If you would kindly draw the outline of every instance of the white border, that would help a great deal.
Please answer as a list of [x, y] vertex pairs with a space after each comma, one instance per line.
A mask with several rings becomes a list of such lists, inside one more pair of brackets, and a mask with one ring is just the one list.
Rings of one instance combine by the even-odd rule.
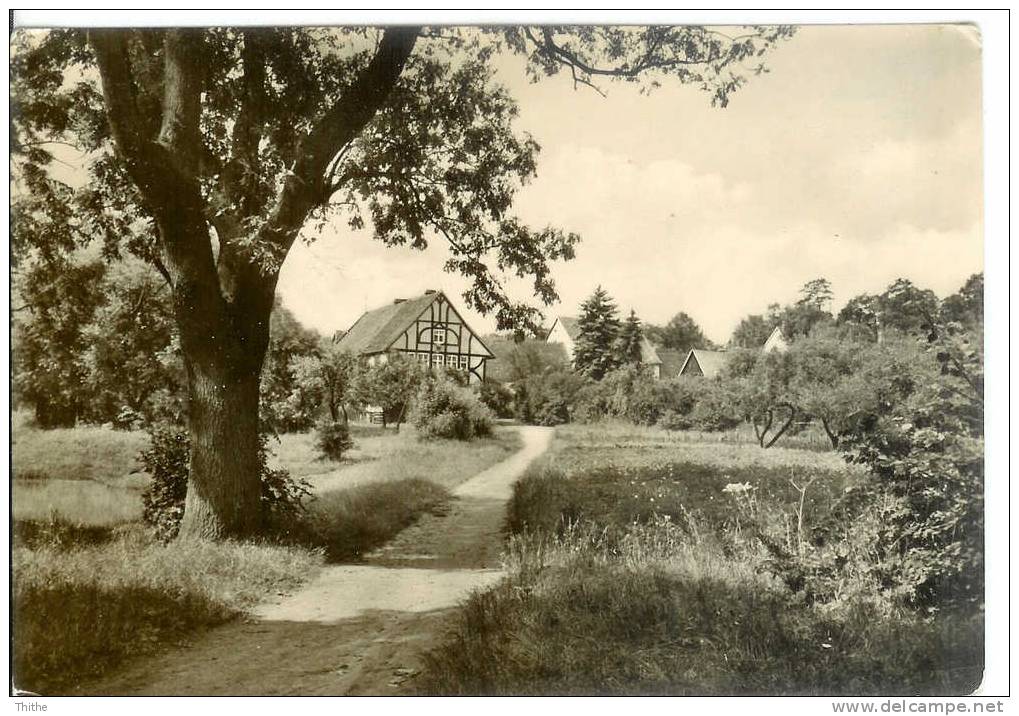
[[[510, 9], [408, 10], [381, 8], [366, 10], [245, 10], [17, 10], [13, 19], [18, 26], [74, 26], [314, 24], [454, 23], [477, 24], [544, 22], [765, 24], [904, 23], [974, 22], [979, 26], [983, 41], [984, 70], [985, 246], [987, 324], [987, 447], [987, 624], [987, 667], [982, 693], [1000, 695], [1010, 692], [1009, 649], [1010, 554], [1008, 534], [1010, 499], [1008, 484], [1012, 459], [1009, 453], [1011, 385], [1006, 393], [1011, 364], [1009, 330], [1012, 324], [1009, 285], [1009, 174], [1010, 164], [1009, 123], [1011, 82], [1009, 47], [1011, 19], [1006, 10], [967, 10], [955, 9], [878, 11], [812, 10], [705, 10], [683, 11], [643, 10], [549, 10]], [[701, 713], [729, 708], [766, 713], [832, 713], [829, 698], [699, 699], [646, 699], [634, 704], [642, 710]], [[474, 711], [479, 707], [495, 713], [513, 713], [534, 708], [600, 710], [629, 706], [617, 700], [581, 700], [566, 702], [544, 699], [489, 700], [482, 705], [474, 700], [427, 699], [399, 703], [404, 707], [450, 712]], [[227, 702], [212, 699], [148, 700], [141, 706], [156, 713], [175, 713], [185, 708], [208, 712], [229, 709], [275, 710], [279, 706], [311, 711], [332, 711], [349, 706], [343, 701], [312, 699], [284, 703], [275, 700], [233, 699]], [[129, 699], [43, 699], [51, 712], [73, 707], [74, 712], [133, 713], [140, 703]], [[381, 710], [392, 704], [376, 701], [352, 704]], [[9, 355], [6, 336], [3, 355]]]

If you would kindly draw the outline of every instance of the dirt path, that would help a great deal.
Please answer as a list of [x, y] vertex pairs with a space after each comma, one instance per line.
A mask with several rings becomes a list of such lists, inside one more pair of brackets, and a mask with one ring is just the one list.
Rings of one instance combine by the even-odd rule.
[[553, 432], [550, 428], [520, 427], [524, 447], [512, 456], [460, 485], [454, 492], [457, 498], [446, 515], [427, 515], [359, 564], [326, 567], [314, 581], [296, 594], [260, 606], [248, 617], [209, 632], [191, 646], [141, 660], [90, 687], [88, 693], [118, 695], [389, 695], [405, 692], [421, 665], [421, 655], [434, 644], [459, 602], [473, 590], [498, 582], [505, 504], [524, 469], [547, 448]]

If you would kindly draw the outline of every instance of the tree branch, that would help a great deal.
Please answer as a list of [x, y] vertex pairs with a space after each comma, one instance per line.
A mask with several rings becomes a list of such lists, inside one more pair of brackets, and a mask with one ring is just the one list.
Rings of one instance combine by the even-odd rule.
[[148, 139], [140, 134], [143, 125], [137, 105], [136, 95], [127, 48], [127, 36], [122, 30], [89, 30], [88, 41], [95, 54], [100, 74], [107, 115], [112, 134], [131, 171], [145, 158], [144, 146]]
[[413, 49], [419, 31], [418, 27], [389, 27], [383, 35], [376, 52], [368, 66], [331, 108], [320, 119], [300, 143], [296, 160], [286, 179], [278, 201], [260, 233], [260, 238], [275, 243], [285, 252], [289, 248], [310, 211], [316, 206], [328, 200], [331, 188], [324, 183], [325, 172], [334, 156], [356, 138], [387, 99]]
[[248, 216], [258, 210], [255, 206], [245, 206], [243, 199], [257, 205], [258, 159], [259, 146], [263, 135], [266, 97], [265, 90], [266, 67], [265, 40], [262, 30], [244, 30], [241, 54], [244, 89], [238, 114], [232, 133], [231, 159], [222, 175], [222, 186], [224, 194], [231, 197], [243, 216]]
[[191, 177], [197, 176], [202, 144], [199, 125], [202, 78], [201, 66], [204, 47], [204, 30], [176, 29], [167, 31], [164, 42], [164, 53], [165, 61], [163, 87], [162, 122], [157, 142], [168, 150], [178, 168]]

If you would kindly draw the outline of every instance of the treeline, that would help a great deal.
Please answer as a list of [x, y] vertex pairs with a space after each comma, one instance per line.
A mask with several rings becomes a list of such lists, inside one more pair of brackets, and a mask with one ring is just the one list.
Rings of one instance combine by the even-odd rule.
[[[919, 605], [979, 604], [983, 597], [983, 381], [983, 277], [978, 273], [944, 301], [900, 278], [879, 295], [856, 297], [836, 316], [829, 311], [831, 288], [824, 279], [807, 283], [797, 303], [743, 320], [726, 354], [725, 366], [717, 377], [656, 380], [638, 363], [621, 360], [607, 368], [605, 358], [590, 360], [590, 348], [573, 367], [564, 356], [544, 361], [536, 346], [524, 342], [510, 352], [509, 360], [521, 370], [514, 376], [512, 409], [521, 420], [551, 425], [613, 418], [675, 430], [727, 430], [745, 423], [751, 425], [762, 448], [775, 445], [782, 437], [813, 423], [823, 429], [831, 444], [847, 461], [867, 467], [867, 479], [845, 494], [834, 507], [830, 521], [813, 529], [811, 550], [791, 553], [761, 537], [789, 578], [831, 591], [848, 578], [846, 569], [867, 569], [869, 579]], [[787, 348], [765, 352], [762, 345], [775, 327], [783, 329], [789, 342]], [[604, 314], [594, 325], [606, 325]]]
[[[14, 321], [14, 383], [16, 403], [32, 410], [39, 428], [68, 427], [78, 424], [109, 424], [122, 429], [146, 427], [159, 423], [184, 424], [187, 408], [186, 370], [172, 315], [173, 308], [166, 282], [153, 268], [135, 259], [108, 263], [67, 254], [33, 262], [17, 275]], [[396, 364], [371, 368], [336, 350], [332, 340], [302, 326], [278, 300], [270, 322], [270, 343], [261, 375], [261, 417], [265, 429], [281, 433], [311, 429], [323, 416], [344, 423], [348, 412], [369, 404], [383, 406], [385, 418], [401, 422], [407, 411], [408, 397], [419, 385], [410, 368]]]

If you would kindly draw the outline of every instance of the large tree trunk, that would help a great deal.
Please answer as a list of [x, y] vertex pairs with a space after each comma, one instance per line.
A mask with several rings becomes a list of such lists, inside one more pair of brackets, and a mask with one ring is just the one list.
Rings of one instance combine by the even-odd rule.
[[256, 534], [261, 526], [261, 490], [259, 461], [259, 374], [233, 370], [229, 365], [198, 366], [188, 361], [189, 396], [190, 474], [184, 516], [180, 532], [182, 538], [204, 538], [241, 537]]
[[[88, 36], [97, 61], [111, 133], [126, 169], [157, 224], [165, 276], [172, 287], [176, 320], [189, 379], [191, 456], [189, 485], [180, 537], [243, 537], [257, 532], [261, 516], [258, 429], [259, 378], [268, 342], [268, 326], [279, 265], [270, 268], [243, 248], [251, 241], [235, 242], [247, 219], [262, 212], [262, 202], [234, 176], [229, 163], [220, 178], [224, 204], [237, 207], [232, 214], [207, 207], [202, 184], [202, 159], [206, 152], [201, 131], [202, 85], [206, 77], [204, 30], [169, 30], [162, 36], [162, 103], [158, 114], [143, 110], [137, 99], [138, 78], [133, 68], [129, 33], [119, 30], [92, 30]], [[390, 94], [413, 48], [419, 27], [395, 27], [385, 30], [371, 62], [301, 138], [283, 184], [255, 237], [243, 236], [271, 249], [281, 264], [310, 212], [327, 201], [336, 188], [328, 168], [338, 152], [355, 140]], [[259, 115], [265, 72], [263, 50], [252, 36], [245, 39], [243, 66], [250, 92], [237, 117], [231, 160], [240, 164], [257, 162], [263, 121]], [[220, 252], [214, 257], [208, 224], [214, 223]]]

